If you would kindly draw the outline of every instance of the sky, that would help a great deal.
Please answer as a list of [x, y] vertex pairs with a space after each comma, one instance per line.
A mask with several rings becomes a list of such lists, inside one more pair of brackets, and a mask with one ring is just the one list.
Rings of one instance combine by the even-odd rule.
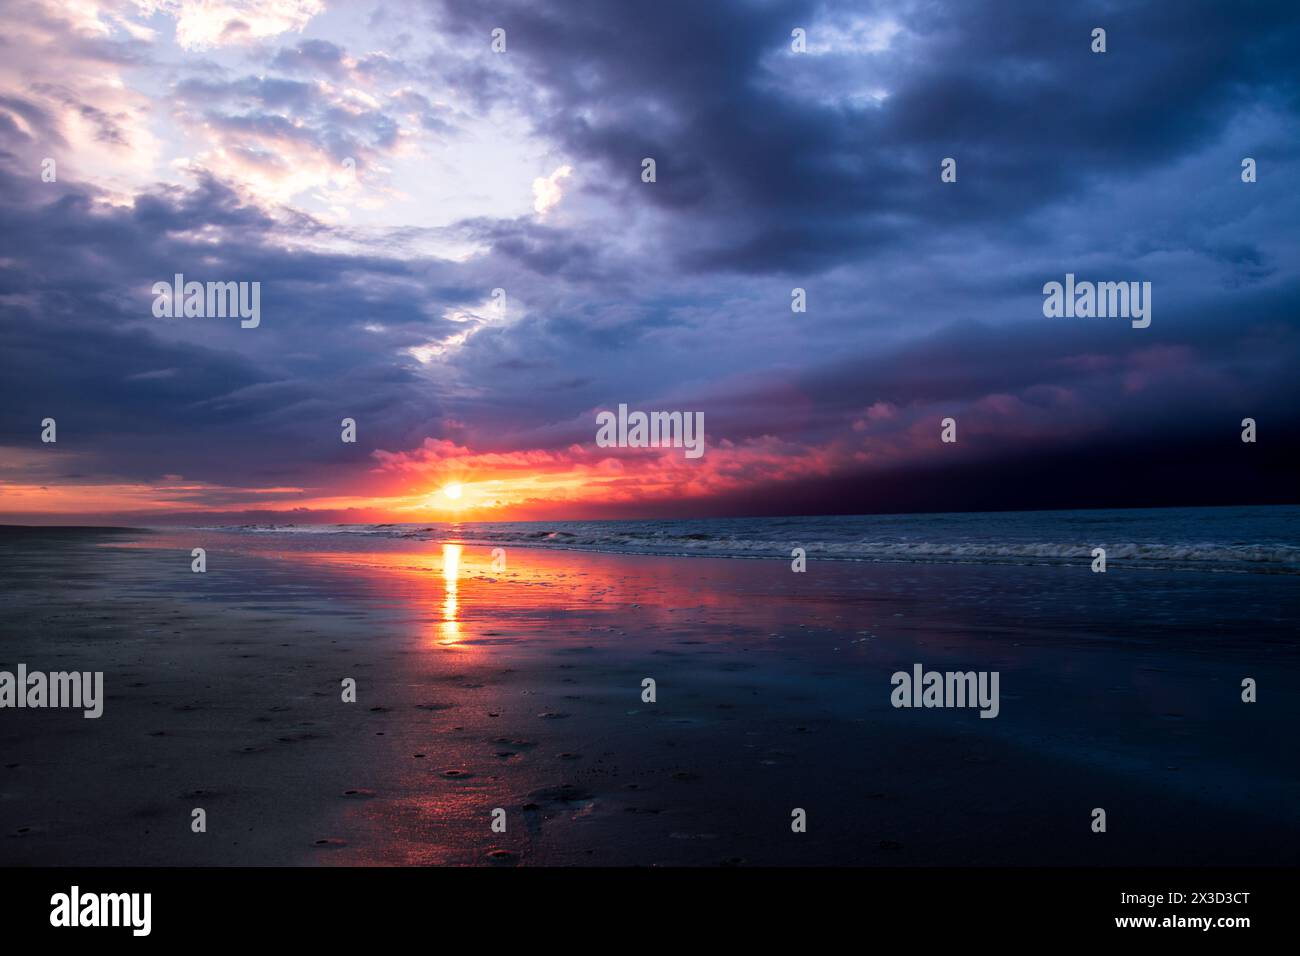
[[[0, 11], [0, 523], [318, 522], [673, 517], [1296, 502], [1300, 412], [1300, 5], [1281, 3], [701, 2], [194, 0], [36, 3], [8, 0]], [[597, 414], [619, 407], [703, 414], [706, 451], [598, 446]], [[1045, 317], [1043, 287], [1071, 273], [1082, 281], [1151, 282], [1149, 327], [1116, 317]], [[228, 317], [156, 316], [154, 283], [258, 282], [261, 312], [255, 329]], [[1240, 440], [1245, 417], [1257, 421], [1255, 443]], [[356, 442], [341, 441], [343, 418], [356, 421]], [[941, 441], [943, 419], [956, 422], [956, 442]], [[1255, 160], [1256, 182], [1243, 182], [1243, 158]]]

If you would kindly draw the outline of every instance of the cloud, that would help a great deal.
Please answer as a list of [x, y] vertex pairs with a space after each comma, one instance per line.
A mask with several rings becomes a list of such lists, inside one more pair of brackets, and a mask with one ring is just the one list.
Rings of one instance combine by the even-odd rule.
[[[996, 2], [952, 3], [481, 4], [451, 0], [382, 15], [302, 4], [156, 8], [26, 5], [5, 17], [7, 44], [0, 60], [0, 483], [0, 498], [39, 512], [41, 488], [132, 511], [308, 509], [300, 515], [418, 514], [441, 471], [455, 468], [484, 505], [529, 514], [737, 513], [1123, 500], [1122, 469], [1135, 501], [1180, 481], [1178, 495], [1267, 498], [1294, 476], [1264, 452], [1235, 480], [1223, 444], [1247, 414], [1279, 443], [1298, 429], [1300, 250], [1296, 234], [1300, 88], [1292, 56], [1300, 14], [1279, 3], [1230, 14], [1200, 3], [1175, 22], [1154, 5], [1028, 9]], [[593, 411], [619, 404], [705, 412], [710, 445], [704, 460], [595, 450]], [[1040, 288], [1065, 273], [1154, 283], [1153, 327], [1043, 318]], [[149, 286], [180, 272], [197, 281], [260, 281], [263, 322], [254, 332], [220, 320], [154, 320]], [[1087, 32], [1104, 9], [1113, 50], [1103, 58], [1087, 53]], [[35, 422], [59, 419], [59, 448], [34, 447]], [[486, 39], [498, 24], [509, 29], [509, 54], [492, 55]], [[940, 447], [937, 422], [957, 418], [959, 445]], [[939, 182], [938, 159], [958, 158], [958, 183]], [[1243, 155], [1259, 159], [1260, 182], [1239, 182]], [[358, 446], [338, 441], [343, 416], [359, 421]], [[640, 158], [657, 157], [659, 182], [640, 182]], [[790, 51], [792, 27], [808, 29], [810, 54]], [[806, 289], [809, 312], [790, 312], [793, 287]], [[41, 181], [43, 157], [58, 158], [58, 181]], [[1211, 462], [1174, 480], [1169, 467]], [[491, 296], [500, 287], [509, 305], [498, 317]]]
[[322, 0], [137, 0], [138, 5], [147, 15], [158, 11], [175, 19], [175, 41], [185, 50], [199, 50], [231, 44], [245, 44], [293, 31], [300, 31], [325, 8]]
[[[1105, 12], [1112, 34], [1126, 41], [1104, 57], [1090, 54], [1086, 40], [1100, 12], [1083, 7], [1032, 10], [996, 1], [968, 4], [879, 3], [824, 9], [803, 3], [764, 5], [667, 2], [655, 6], [511, 3], [488, 10], [471, 0], [446, 0], [447, 22], [468, 39], [499, 21], [512, 25], [511, 62], [521, 63], [519, 81], [502, 89], [501, 98], [531, 98], [540, 126], [569, 152], [599, 166], [622, 202], [647, 202], [677, 214], [672, 236], [677, 263], [685, 268], [820, 271], [893, 243], [904, 229], [914, 232], [998, 227], [1078, 194], [1105, 176], [1155, 169], [1213, 140], [1244, 100], [1294, 108], [1300, 82], [1287, 48], [1300, 39], [1300, 16], [1286, 3], [1258, 5], [1242, 16], [1211, 3], [1196, 3], [1172, 26], [1160, 4], [1139, 4]], [[808, 25], [815, 56], [788, 55], [791, 26]], [[959, 158], [960, 189], [941, 188], [938, 162], [947, 155]], [[836, 96], [844, 88], [886, 89], [889, 96], [860, 106]], [[656, 156], [660, 172], [654, 188], [643, 188], [635, 176], [643, 156]]]
[[564, 165], [559, 167], [547, 177], [539, 177], [533, 180], [534, 210], [539, 216], [544, 216], [553, 208], [558, 205], [563, 197], [561, 183], [571, 175], [573, 171], [572, 166]]

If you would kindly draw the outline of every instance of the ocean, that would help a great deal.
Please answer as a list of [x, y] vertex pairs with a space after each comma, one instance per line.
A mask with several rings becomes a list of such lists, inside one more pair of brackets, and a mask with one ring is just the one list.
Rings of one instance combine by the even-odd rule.
[[[77, 708], [6, 708], [0, 721], [0, 864], [203, 865], [1005, 866], [1290, 865], [1300, 856], [1300, 774], [1293, 751], [1300, 715], [1296, 507], [712, 520], [241, 527], [230, 529], [0, 529], [0, 671], [103, 673], [103, 716], [88, 721]], [[217, 839], [194, 840], [189, 813], [204, 807]], [[1107, 574], [1091, 573], [1095, 547], [1108, 550]], [[943, 697], [926, 698], [928, 675], [943, 675]], [[791, 833], [793, 809], [807, 811], [807, 832]], [[488, 826], [497, 808], [510, 820], [504, 833]], [[1096, 809], [1107, 813], [1109, 829], [1093, 830]]]
[[803, 547], [811, 560], [1048, 565], [1090, 564], [1094, 548], [1105, 548], [1108, 566], [1169, 570], [1280, 574], [1300, 574], [1300, 506], [1136, 509], [894, 515], [658, 520], [426, 523], [340, 525], [257, 524], [211, 529], [244, 534], [342, 536], [651, 555], [789, 559], [792, 548]]

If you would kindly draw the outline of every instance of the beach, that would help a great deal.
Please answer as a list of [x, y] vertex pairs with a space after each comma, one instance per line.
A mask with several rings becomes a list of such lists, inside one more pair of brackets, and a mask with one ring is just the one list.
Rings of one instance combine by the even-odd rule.
[[[12, 865], [873, 865], [1292, 865], [1300, 855], [1300, 769], [1295, 758], [1300, 719], [1297, 576], [1121, 564], [1095, 575], [1086, 556], [1045, 563], [825, 560], [809, 545], [806, 572], [793, 573], [789, 553], [738, 556], [547, 548], [478, 540], [470, 530], [406, 536], [215, 530], [0, 529], [0, 669], [103, 671], [106, 700], [98, 720], [72, 710], [0, 710], [0, 863]], [[893, 707], [891, 675], [918, 665], [940, 671], [997, 671], [1001, 704], [993, 720], [970, 708]], [[1242, 679], [1257, 681], [1258, 700], [1242, 702]], [[206, 549], [206, 572], [192, 571], [194, 547]], [[193, 809], [206, 811], [206, 832], [191, 831]], [[1106, 832], [1093, 832], [1093, 809], [1106, 810]], [[806, 811], [806, 833], [791, 830], [794, 810]], [[504, 809], [505, 833], [492, 830], [495, 808]], [[355, 703], [342, 700], [347, 679], [355, 681]], [[642, 699], [645, 679], [654, 680], [655, 701]]]

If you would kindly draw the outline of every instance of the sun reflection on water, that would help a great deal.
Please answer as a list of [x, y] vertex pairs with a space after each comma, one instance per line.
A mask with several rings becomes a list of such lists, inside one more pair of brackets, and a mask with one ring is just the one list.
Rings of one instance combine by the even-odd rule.
[[458, 583], [462, 546], [458, 544], [443, 544], [443, 561], [444, 597], [442, 609], [442, 621], [439, 628], [441, 639], [437, 642], [442, 645], [453, 645], [460, 641], [460, 623], [458, 619]]

